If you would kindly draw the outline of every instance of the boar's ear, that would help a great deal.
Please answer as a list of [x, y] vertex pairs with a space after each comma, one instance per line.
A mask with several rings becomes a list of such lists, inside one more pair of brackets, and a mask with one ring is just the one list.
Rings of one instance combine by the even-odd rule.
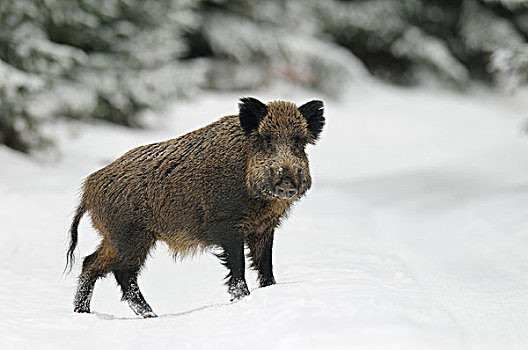
[[246, 133], [248, 134], [257, 129], [261, 120], [267, 115], [268, 109], [266, 105], [260, 101], [254, 98], [250, 97], [240, 98], [239, 109], [239, 117], [241, 126]]
[[322, 101], [317, 100], [313, 100], [303, 105], [298, 108], [299, 111], [307, 121], [307, 127], [310, 134], [310, 143], [315, 143], [318, 139], [323, 128], [325, 124], [325, 119], [323, 115], [323, 110], [324, 106]]

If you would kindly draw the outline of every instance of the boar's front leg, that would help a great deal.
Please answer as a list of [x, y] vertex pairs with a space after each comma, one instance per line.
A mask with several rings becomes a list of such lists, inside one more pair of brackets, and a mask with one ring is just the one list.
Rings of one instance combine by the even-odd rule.
[[250, 294], [245, 278], [245, 269], [244, 246], [242, 235], [238, 234], [228, 238], [220, 245], [223, 250], [223, 252], [217, 255], [223, 265], [227, 267], [229, 271], [227, 277], [226, 275], [228, 290], [231, 295], [231, 301], [239, 299]]
[[254, 234], [249, 236], [246, 240], [246, 242], [250, 250], [248, 255], [251, 259], [251, 267], [257, 271], [260, 287], [264, 287], [275, 284], [275, 279], [273, 274], [272, 259], [273, 235], [273, 228], [261, 234]]

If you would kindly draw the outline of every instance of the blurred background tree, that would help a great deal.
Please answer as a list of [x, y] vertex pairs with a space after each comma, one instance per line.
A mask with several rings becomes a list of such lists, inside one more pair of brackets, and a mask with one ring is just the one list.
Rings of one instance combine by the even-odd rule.
[[528, 75], [528, 0], [216, 0], [5, 0], [0, 2], [0, 143], [25, 152], [46, 143], [40, 127], [55, 118], [100, 119], [128, 126], [141, 126], [137, 112], [147, 108], [160, 108], [168, 99], [185, 98], [204, 90], [249, 89], [282, 80], [318, 89], [330, 95], [337, 95], [343, 86], [371, 76], [397, 84], [416, 85], [432, 78], [454, 88], [463, 89], [474, 81], [503, 85], [510, 89], [525, 83]]

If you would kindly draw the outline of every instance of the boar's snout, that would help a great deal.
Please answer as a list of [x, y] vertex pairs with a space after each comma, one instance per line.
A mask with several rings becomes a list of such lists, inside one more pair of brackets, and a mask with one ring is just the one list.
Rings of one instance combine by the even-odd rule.
[[298, 195], [299, 195], [300, 190], [299, 186], [302, 181], [302, 173], [301, 169], [294, 165], [290, 165], [276, 166], [270, 166], [269, 170], [271, 190], [272, 195], [280, 199], [292, 199]]
[[294, 197], [298, 192], [298, 190], [291, 180], [287, 179], [284, 179], [277, 184], [274, 190], [274, 195], [282, 199], [290, 199]]

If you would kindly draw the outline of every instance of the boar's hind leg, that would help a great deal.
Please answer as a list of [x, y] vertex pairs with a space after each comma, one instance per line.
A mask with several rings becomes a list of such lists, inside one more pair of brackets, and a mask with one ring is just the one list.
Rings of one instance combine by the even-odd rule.
[[90, 313], [90, 303], [94, 286], [98, 278], [103, 277], [110, 271], [110, 267], [115, 260], [115, 249], [107, 242], [109, 241], [103, 239], [100, 245], [94, 253], [84, 258], [82, 271], [79, 278], [79, 282], [74, 302], [74, 312], [83, 313]]
[[146, 301], [138, 286], [138, 278], [139, 272], [144, 263], [149, 252], [155, 242], [154, 236], [145, 231], [138, 234], [135, 233], [128, 236], [136, 238], [132, 240], [127, 240], [120, 245], [118, 251], [118, 259], [114, 265], [112, 271], [122, 291], [122, 300], [127, 302], [130, 307], [136, 314], [145, 318], [157, 317], [150, 306]]
[[245, 278], [245, 269], [244, 246], [243, 238], [240, 235], [239, 239], [233, 239], [221, 245], [223, 252], [217, 255], [223, 265], [229, 269], [229, 273], [226, 277], [227, 281], [228, 290], [231, 295], [231, 301], [242, 298], [250, 294]]
[[157, 317], [150, 306], [146, 301], [143, 296], [138, 286], [137, 278], [138, 272], [131, 269], [127, 270], [116, 270], [113, 272], [118, 283], [121, 287], [123, 294], [122, 300], [127, 302], [132, 310], [138, 315], [142, 316], [144, 318], [148, 318]]
[[246, 242], [250, 250], [248, 255], [251, 259], [251, 267], [257, 271], [260, 287], [264, 287], [275, 284], [275, 279], [273, 274], [272, 261], [273, 232], [260, 236], [255, 235], [247, 238]]

